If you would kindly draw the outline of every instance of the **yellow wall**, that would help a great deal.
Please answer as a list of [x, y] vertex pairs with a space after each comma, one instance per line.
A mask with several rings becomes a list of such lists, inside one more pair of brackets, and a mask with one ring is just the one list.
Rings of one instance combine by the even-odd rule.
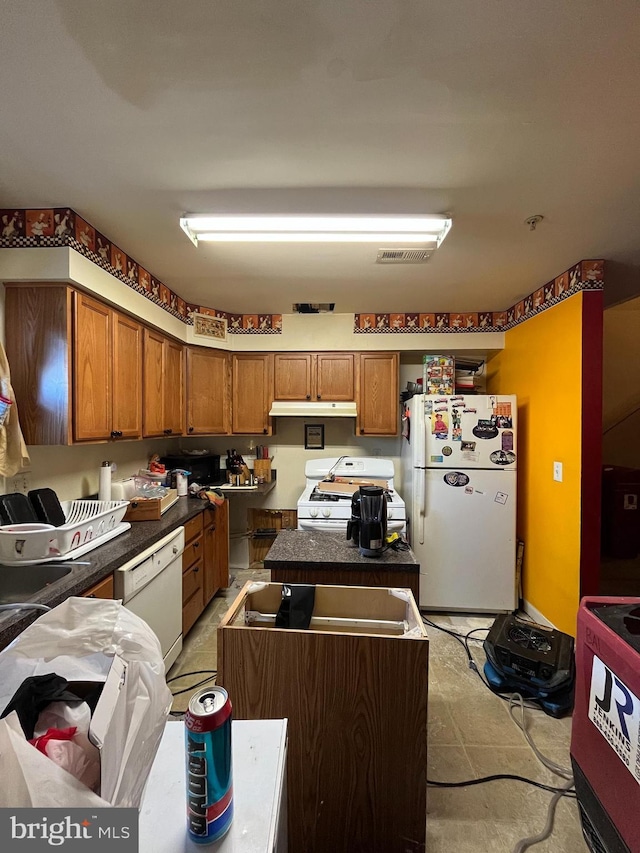
[[[523, 587], [524, 599], [560, 630], [574, 635], [580, 591], [581, 461], [582, 293], [578, 293], [505, 333], [505, 348], [488, 364], [488, 393], [518, 394], [518, 537], [525, 542]], [[563, 462], [563, 483], [553, 481], [553, 461]]]

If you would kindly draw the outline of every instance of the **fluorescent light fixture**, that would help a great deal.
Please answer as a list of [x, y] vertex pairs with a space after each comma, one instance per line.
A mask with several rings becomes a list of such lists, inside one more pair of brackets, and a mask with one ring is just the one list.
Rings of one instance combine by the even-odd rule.
[[444, 216], [325, 216], [232, 215], [226, 216], [201, 214], [185, 214], [180, 220], [181, 227], [197, 247], [199, 241], [234, 242], [244, 241], [253, 242], [396, 242], [425, 244], [436, 249], [441, 244], [451, 227], [451, 218]]

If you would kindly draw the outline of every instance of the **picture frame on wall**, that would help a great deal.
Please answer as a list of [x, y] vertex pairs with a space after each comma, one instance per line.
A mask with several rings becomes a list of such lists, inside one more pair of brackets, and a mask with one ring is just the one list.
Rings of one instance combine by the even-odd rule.
[[304, 424], [305, 434], [305, 449], [318, 450], [323, 450], [325, 446], [324, 431], [324, 424]]
[[225, 319], [195, 312], [193, 313], [194, 333], [194, 337], [199, 337], [213, 339], [220, 341], [227, 341], [227, 320]]

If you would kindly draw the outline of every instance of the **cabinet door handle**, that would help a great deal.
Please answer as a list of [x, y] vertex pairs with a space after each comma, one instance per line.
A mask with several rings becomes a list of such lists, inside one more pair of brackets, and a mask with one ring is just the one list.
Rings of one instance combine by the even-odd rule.
[[188, 429], [188, 432], [191, 433], [194, 431], [194, 427], [192, 426], [191, 425]]
[[116, 438], [118, 434], [117, 431], [113, 430], [112, 430], [110, 434], [112, 438]]
[[123, 433], [122, 431], [117, 431], [117, 437], [122, 437]]
[[193, 570], [195, 574], [199, 572], [199, 567], [195, 566]]
[[200, 542], [194, 542], [193, 545], [194, 549], [200, 547]]
[[365, 429], [363, 428], [360, 429], [360, 434], [364, 434], [365, 433]]
[[169, 435], [172, 434], [172, 429], [165, 429], [164, 432], [165, 435]]
[[267, 428], [263, 428], [263, 434], [267, 434], [268, 431]]
[[317, 394], [317, 399], [319, 400], [321, 399], [321, 395], [319, 394]]
[[307, 400], [310, 400], [311, 399], [311, 395], [309, 394], [307, 394], [306, 397]]
[[209, 529], [210, 532], [214, 532], [216, 529], [215, 525], [212, 525]]

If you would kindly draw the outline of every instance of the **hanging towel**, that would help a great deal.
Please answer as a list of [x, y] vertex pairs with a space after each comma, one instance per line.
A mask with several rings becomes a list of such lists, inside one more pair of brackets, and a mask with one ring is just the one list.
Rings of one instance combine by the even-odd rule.
[[0, 342], [0, 396], [12, 401], [0, 430], [0, 476], [10, 477], [30, 467], [30, 460], [20, 427], [16, 402], [10, 379], [10, 370], [5, 350]]

